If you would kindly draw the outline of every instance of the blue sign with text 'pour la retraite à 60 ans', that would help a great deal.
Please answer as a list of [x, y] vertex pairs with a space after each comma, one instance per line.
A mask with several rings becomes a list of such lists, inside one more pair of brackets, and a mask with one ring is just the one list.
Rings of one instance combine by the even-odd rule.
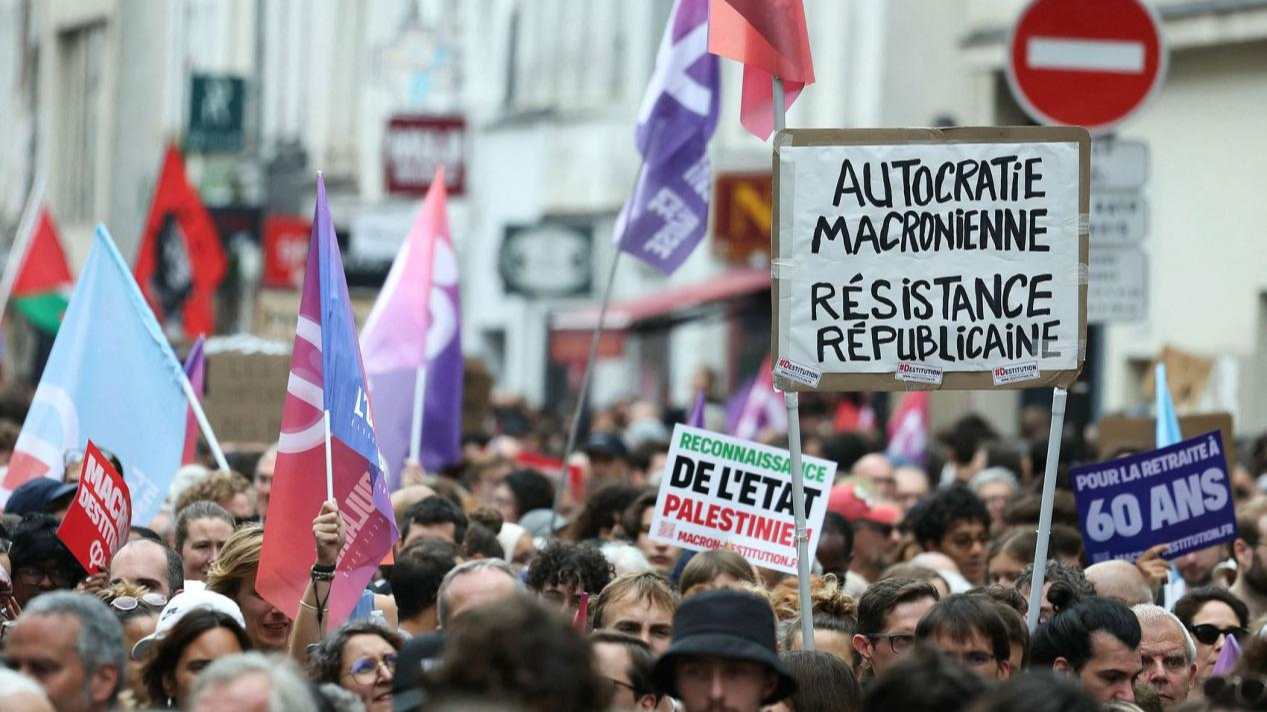
[[1226, 458], [1218, 430], [1170, 446], [1101, 463], [1072, 468], [1070, 472], [1089, 561], [1095, 563], [1111, 559], [1134, 559], [1154, 545], [1169, 544], [1165, 557], [1172, 558], [1234, 539], [1236, 535], [1235, 513]]

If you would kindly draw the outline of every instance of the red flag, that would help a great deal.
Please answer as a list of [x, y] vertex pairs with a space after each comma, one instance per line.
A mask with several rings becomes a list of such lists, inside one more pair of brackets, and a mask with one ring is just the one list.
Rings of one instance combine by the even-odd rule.
[[66, 308], [74, 282], [53, 221], [46, 207], [41, 207], [27, 245], [18, 265], [11, 292], [12, 304], [37, 327], [49, 334], [56, 333]]
[[188, 183], [182, 157], [173, 144], [167, 150], [143, 234], [135, 268], [135, 276], [147, 300], [166, 329], [180, 324], [185, 338], [214, 333], [214, 294], [226, 272], [227, 262], [216, 228], [196, 191]]
[[741, 62], [745, 65], [741, 103], [741, 124], [759, 138], [766, 141], [773, 129], [773, 100], [772, 75], [784, 79], [786, 109], [791, 106], [804, 86], [815, 81], [804, 9], [803, 0], [710, 0], [709, 52]]

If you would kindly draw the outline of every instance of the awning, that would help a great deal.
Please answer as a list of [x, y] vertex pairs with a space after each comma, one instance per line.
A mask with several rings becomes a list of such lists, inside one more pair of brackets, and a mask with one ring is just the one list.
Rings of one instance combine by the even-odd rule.
[[[604, 329], [625, 330], [641, 323], [666, 320], [670, 321], [690, 318], [702, 307], [769, 290], [771, 285], [770, 270], [766, 268], [735, 269], [707, 280], [610, 305], [604, 321]], [[592, 331], [596, 326], [600, 310], [597, 304], [556, 314], [551, 319], [552, 330], [560, 331]]]

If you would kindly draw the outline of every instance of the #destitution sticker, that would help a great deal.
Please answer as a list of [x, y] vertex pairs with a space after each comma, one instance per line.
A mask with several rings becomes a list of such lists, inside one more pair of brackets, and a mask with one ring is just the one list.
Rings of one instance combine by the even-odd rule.
[[915, 363], [900, 363], [895, 373], [896, 380], [937, 385], [941, 385], [943, 378], [943, 369], [939, 367]]
[[795, 362], [785, 358], [781, 358], [777, 361], [773, 370], [775, 374], [783, 376], [791, 380], [814, 388], [818, 386], [823, 373], [818, 369]]
[[1026, 381], [1035, 380], [1040, 377], [1040, 370], [1037, 361], [1030, 361], [1021, 363], [998, 366], [992, 370], [993, 382], [997, 386]]

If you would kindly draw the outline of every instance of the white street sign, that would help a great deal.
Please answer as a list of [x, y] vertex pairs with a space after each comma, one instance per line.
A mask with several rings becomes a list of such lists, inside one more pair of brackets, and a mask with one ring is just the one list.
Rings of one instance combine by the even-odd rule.
[[1095, 244], [1093, 236], [1089, 256], [1088, 308], [1087, 315], [1088, 323], [1119, 323], [1144, 321], [1147, 316], [1148, 290], [1147, 256], [1137, 247], [1126, 247]]
[[1139, 244], [1147, 234], [1148, 203], [1138, 190], [1127, 190], [1121, 191], [1101, 190], [1092, 192], [1090, 204], [1090, 240], [1092, 245], [1105, 244]]
[[1093, 192], [1106, 189], [1115, 190], [1141, 189], [1146, 184], [1150, 170], [1150, 159], [1147, 144], [1141, 141], [1131, 140], [1110, 139], [1093, 141], [1091, 156], [1091, 186]]

